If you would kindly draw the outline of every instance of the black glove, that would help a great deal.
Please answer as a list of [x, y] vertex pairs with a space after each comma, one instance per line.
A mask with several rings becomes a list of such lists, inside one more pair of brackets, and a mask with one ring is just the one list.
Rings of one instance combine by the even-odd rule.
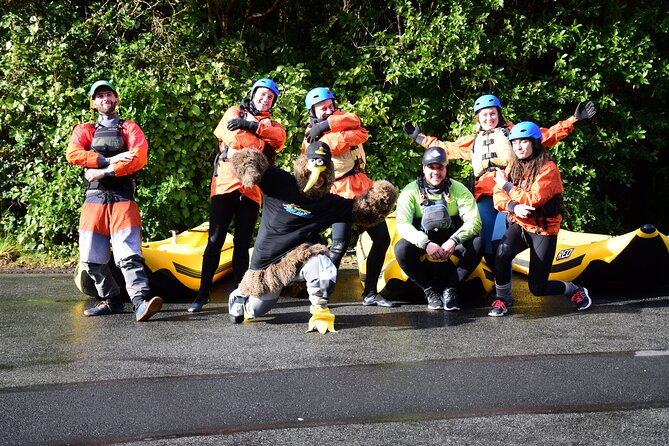
[[246, 98], [242, 99], [239, 105], [240, 112], [249, 111], [251, 110], [251, 101], [249, 98]]
[[255, 133], [257, 132], [259, 125], [257, 122], [250, 121], [240, 118], [234, 118], [229, 120], [227, 126], [228, 130], [239, 130], [237, 129], [249, 131]]
[[594, 105], [590, 100], [586, 103], [580, 102], [577, 106], [574, 115], [577, 119], [579, 121], [583, 120], [587, 120], [593, 117], [596, 113], [596, 109]]
[[309, 143], [317, 141], [322, 137], [325, 132], [330, 130], [330, 126], [326, 118], [326, 120], [313, 124], [311, 128], [307, 131], [306, 138]]
[[408, 121], [404, 123], [404, 128], [403, 126], [404, 131], [412, 140], [416, 141], [420, 133], [420, 129], [418, 123], [414, 126], [410, 121]]

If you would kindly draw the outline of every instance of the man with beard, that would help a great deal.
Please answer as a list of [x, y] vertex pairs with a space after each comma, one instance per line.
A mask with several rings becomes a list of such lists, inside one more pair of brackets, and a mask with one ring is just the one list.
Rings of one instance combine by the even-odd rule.
[[248, 149], [237, 152], [231, 159], [233, 170], [246, 188], [256, 183], [263, 192], [263, 207], [260, 228], [251, 260], [251, 265], [237, 289], [230, 294], [229, 311], [231, 320], [236, 323], [265, 314], [275, 305], [283, 288], [294, 281], [305, 281], [311, 307], [310, 330], [315, 328], [322, 333], [333, 330], [334, 317], [327, 308], [329, 298], [335, 287], [337, 269], [328, 255], [328, 250], [322, 243], [320, 233], [335, 222], [351, 222], [367, 227], [377, 224], [392, 210], [397, 198], [397, 189], [386, 180], [376, 181], [369, 191], [355, 198], [345, 198], [329, 192], [334, 178], [334, 168], [329, 146], [322, 142], [315, 142], [309, 145], [304, 155], [298, 157], [295, 162], [293, 175], [273, 166], [268, 166], [267, 160], [258, 150]]
[[[457, 288], [477, 266], [482, 257], [483, 245], [479, 232], [481, 228], [481, 220], [473, 196], [463, 184], [449, 178], [447, 168], [448, 160], [444, 148], [436, 146], [425, 151], [422, 164], [422, 172], [415, 181], [411, 182], [401, 191], [396, 212], [396, 229], [401, 238], [395, 245], [394, 250], [398, 263], [409, 278], [423, 290], [428, 304], [428, 310], [458, 311], [460, 307], [457, 298]], [[453, 254], [460, 258], [456, 268], [449, 260]]]
[[99, 316], [123, 312], [124, 307], [118, 286], [108, 266], [112, 246], [115, 262], [122, 272], [137, 321], [146, 321], [162, 308], [162, 299], [156, 296], [148, 301], [149, 289], [141, 248], [141, 219], [138, 207], [134, 199], [134, 174], [147, 163], [148, 144], [140, 127], [132, 121], [120, 119], [117, 113], [119, 99], [116, 89], [110, 81], [101, 80], [94, 83], [89, 91], [91, 113], [97, 110], [99, 114], [97, 122], [75, 125], [65, 158], [71, 164], [84, 167], [86, 193], [79, 224], [80, 267], [93, 279], [98, 294], [102, 300], [97, 306], [84, 311], [84, 316]]

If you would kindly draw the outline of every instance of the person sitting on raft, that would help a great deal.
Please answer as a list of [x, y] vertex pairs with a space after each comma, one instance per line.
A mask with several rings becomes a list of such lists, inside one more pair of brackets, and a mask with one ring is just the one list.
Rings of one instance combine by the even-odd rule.
[[[433, 147], [424, 152], [422, 164], [422, 172], [417, 179], [404, 187], [399, 196], [396, 213], [396, 228], [401, 239], [396, 242], [394, 249], [397, 262], [410, 279], [422, 289], [426, 297], [428, 310], [441, 310], [452, 311], [461, 309], [457, 298], [457, 288], [478, 265], [482, 257], [483, 246], [479, 234], [481, 222], [473, 195], [463, 184], [448, 177], [446, 152], [440, 147]], [[449, 259], [454, 254], [460, 257], [457, 267]]]

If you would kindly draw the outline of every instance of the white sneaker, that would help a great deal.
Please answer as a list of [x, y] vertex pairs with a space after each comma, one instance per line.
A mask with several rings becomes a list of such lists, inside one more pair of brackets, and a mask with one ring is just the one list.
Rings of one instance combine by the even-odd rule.
[[228, 307], [230, 320], [234, 323], [238, 324], [244, 322], [244, 307], [249, 296], [235, 295], [234, 292], [229, 296]]

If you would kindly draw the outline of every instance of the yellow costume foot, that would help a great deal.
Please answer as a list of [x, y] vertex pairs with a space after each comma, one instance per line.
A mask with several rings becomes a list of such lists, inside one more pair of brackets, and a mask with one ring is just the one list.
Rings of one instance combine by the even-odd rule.
[[246, 306], [245, 304], [243, 309], [244, 315], [244, 322], [255, 322], [255, 317], [248, 312], [246, 308]]
[[328, 332], [336, 332], [334, 325], [335, 315], [330, 312], [329, 308], [316, 305], [309, 310], [312, 315], [309, 321], [308, 326], [307, 333], [316, 330], [323, 335]]

